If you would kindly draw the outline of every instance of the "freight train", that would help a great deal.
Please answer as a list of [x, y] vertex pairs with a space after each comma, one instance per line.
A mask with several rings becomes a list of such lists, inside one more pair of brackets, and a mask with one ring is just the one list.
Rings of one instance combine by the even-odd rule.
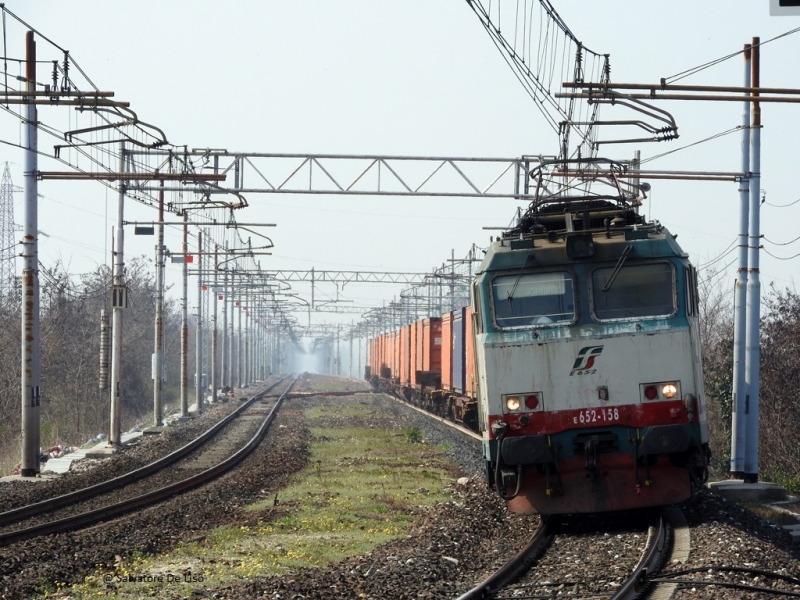
[[375, 387], [394, 393], [438, 416], [444, 417], [461, 424], [476, 432], [480, 430], [478, 410], [472, 313], [471, 307], [467, 306], [444, 314], [440, 317], [428, 317], [406, 325], [396, 330], [382, 334], [370, 340], [365, 374]]
[[542, 195], [512, 227], [492, 241], [472, 284], [472, 306], [380, 335], [370, 342], [370, 362], [374, 384], [390, 388], [427, 408], [476, 428], [482, 432], [487, 481], [507, 502], [511, 512], [551, 514], [593, 513], [672, 504], [685, 500], [706, 480], [710, 455], [699, 340], [697, 272], [666, 227], [639, 214], [640, 199], [617, 186], [618, 194]]

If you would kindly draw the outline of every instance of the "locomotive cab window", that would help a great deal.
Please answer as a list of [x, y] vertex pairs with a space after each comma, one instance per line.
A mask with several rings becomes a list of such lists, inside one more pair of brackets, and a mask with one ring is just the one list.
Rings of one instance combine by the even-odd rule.
[[654, 263], [596, 269], [592, 275], [592, 290], [594, 313], [599, 320], [606, 320], [671, 316], [675, 311], [675, 280], [672, 266], [668, 262]]
[[492, 284], [493, 307], [496, 324], [500, 327], [519, 327], [571, 322], [575, 316], [575, 308], [572, 276], [566, 272], [552, 272], [548, 273], [531, 273], [500, 276], [493, 279]]

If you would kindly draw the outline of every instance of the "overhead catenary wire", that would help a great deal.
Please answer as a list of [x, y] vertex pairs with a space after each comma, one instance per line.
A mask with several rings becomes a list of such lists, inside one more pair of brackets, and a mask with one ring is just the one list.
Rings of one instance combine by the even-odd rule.
[[800, 257], [800, 253], [787, 257], [781, 257], [774, 254], [770, 252], [765, 248], [762, 245], [761, 250], [763, 251], [770, 256], [775, 259], [784, 261], [788, 260], [792, 260], [796, 258]]
[[798, 199], [789, 203], [790, 204], [779, 205], [764, 201], [763, 203], [775, 208], [787, 208], [792, 206], [800, 202], [800, 198], [798, 198]]
[[[514, 35], [509, 38], [503, 35], [503, 16], [498, 7], [493, 13], [491, 1], [487, 10], [480, 0], [469, 0], [469, 4], [514, 74], [534, 101], [550, 127], [559, 135], [566, 135], [568, 130], [576, 131], [580, 137], [579, 146], [587, 145], [586, 155], [591, 153], [592, 125], [579, 126], [573, 116], [573, 103], [561, 103], [550, 93], [560, 65], [560, 80], [571, 77], [577, 69], [567, 69], [566, 64], [571, 49], [584, 56], [591, 55], [601, 56], [582, 45], [557, 13], [548, 0], [540, 0], [539, 23], [535, 63], [531, 69], [530, 53], [534, 45], [531, 40], [534, 30], [532, 19], [534, 11], [519, 10], [519, 4], [513, 15], [514, 22], [510, 25], [514, 30]], [[518, 39], [522, 31], [522, 42]], [[568, 148], [565, 153], [571, 154]]]
[[800, 240], [800, 236], [799, 236], [792, 240], [788, 242], [775, 242], [770, 240], [764, 236], [761, 237], [765, 240], [764, 241], [776, 246], [786, 246], [791, 244]]
[[[663, 78], [663, 82], [670, 84], [695, 74], [716, 65], [733, 58], [742, 56], [742, 49], [736, 51], [698, 66], [686, 70], [671, 76]], [[761, 41], [758, 45], [759, 47], [787, 36], [800, 32], [800, 26], [767, 40]]]
[[734, 239], [734, 241], [724, 250], [716, 257], [708, 261], [697, 266], [698, 270], [705, 269], [715, 264], [721, 260], [732, 252], [738, 248], [737, 243], [739, 239]]
[[640, 164], [644, 164], [664, 157], [677, 152], [705, 143], [741, 130], [744, 128], [740, 125], [718, 133], [703, 139], [669, 151], [640, 160]]

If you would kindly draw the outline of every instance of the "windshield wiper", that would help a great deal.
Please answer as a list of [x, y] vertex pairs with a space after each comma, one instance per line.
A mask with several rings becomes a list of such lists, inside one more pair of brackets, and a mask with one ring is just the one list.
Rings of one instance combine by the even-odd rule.
[[513, 304], [513, 296], [520, 281], [524, 270], [526, 267], [529, 260], [533, 258], [533, 254], [528, 254], [525, 259], [521, 267], [514, 284], [510, 292], [508, 292], [507, 299], [510, 305]]
[[605, 285], [602, 289], [603, 293], [609, 291], [613, 284], [627, 257], [633, 249], [633, 245], [628, 245], [624, 250], [619, 259], [613, 270], [611, 275]]

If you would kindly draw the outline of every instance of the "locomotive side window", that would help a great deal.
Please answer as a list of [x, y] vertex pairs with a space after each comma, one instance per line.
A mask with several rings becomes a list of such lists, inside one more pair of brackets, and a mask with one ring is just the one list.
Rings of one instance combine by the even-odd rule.
[[472, 285], [472, 293], [471, 302], [473, 309], [473, 313], [474, 333], [483, 333], [483, 326], [481, 313], [480, 294], [480, 289], [477, 280], [475, 280]]
[[549, 273], [532, 273], [495, 277], [492, 282], [493, 302], [495, 319], [498, 327], [516, 327], [571, 322], [575, 316], [575, 308], [572, 276], [566, 272], [551, 272]]
[[596, 269], [592, 275], [593, 301], [595, 316], [601, 320], [624, 319], [642, 317], [669, 316], [675, 312], [675, 286], [672, 266], [668, 263], [652, 263], [617, 267]]
[[699, 315], [698, 286], [697, 272], [695, 268], [688, 264], [685, 269], [686, 279], [687, 301], [687, 316], [695, 316]]

